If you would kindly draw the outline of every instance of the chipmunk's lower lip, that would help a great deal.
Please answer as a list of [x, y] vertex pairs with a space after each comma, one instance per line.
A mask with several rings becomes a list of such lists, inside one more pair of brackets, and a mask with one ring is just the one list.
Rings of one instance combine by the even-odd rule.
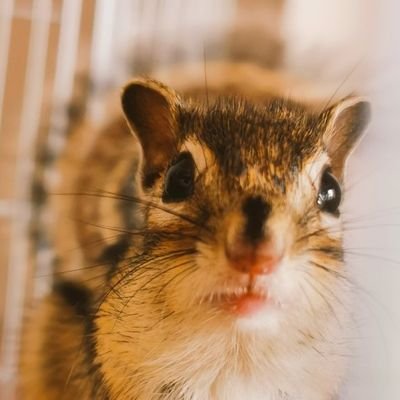
[[253, 291], [244, 289], [239, 291], [229, 292], [223, 293], [218, 296], [216, 301], [214, 301], [214, 305], [221, 309], [229, 312], [237, 316], [250, 316], [257, 313], [263, 309], [272, 302], [266, 291]]

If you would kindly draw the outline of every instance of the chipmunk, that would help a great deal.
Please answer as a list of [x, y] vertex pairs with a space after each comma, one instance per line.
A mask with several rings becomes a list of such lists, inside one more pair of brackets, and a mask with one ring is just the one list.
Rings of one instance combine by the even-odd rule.
[[183, 96], [157, 80], [141, 78], [130, 82], [122, 89], [121, 104], [123, 114], [102, 130], [78, 168], [74, 192], [70, 193], [75, 219], [73, 232], [82, 248], [81, 267], [87, 279], [73, 279], [67, 275], [57, 275], [52, 292], [42, 303], [26, 329], [25, 341], [30, 345], [23, 352], [24, 399], [35, 399], [240, 400], [335, 400], [346, 371], [347, 336], [350, 323], [349, 304], [352, 290], [344, 262], [340, 208], [346, 161], [366, 128], [370, 112], [369, 102], [357, 97], [347, 97], [319, 110], [275, 93], [251, 98], [232, 85], [215, 91], [210, 88], [205, 98]]

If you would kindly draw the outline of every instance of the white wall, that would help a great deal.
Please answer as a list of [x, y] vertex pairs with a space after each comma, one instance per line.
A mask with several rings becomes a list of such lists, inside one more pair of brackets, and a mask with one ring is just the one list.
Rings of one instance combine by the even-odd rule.
[[341, 91], [345, 93], [354, 89], [369, 96], [373, 103], [373, 120], [367, 135], [350, 162], [348, 187], [345, 205], [345, 217], [348, 221], [346, 228], [346, 242], [348, 265], [357, 283], [356, 294], [359, 306], [355, 315], [359, 329], [351, 339], [358, 348], [357, 356], [351, 357], [352, 370], [346, 389], [342, 395], [343, 400], [400, 400], [400, 186], [400, 27], [398, 20], [400, 13], [400, 3], [395, 0], [330, 0], [289, 0], [285, 20], [285, 35], [289, 43], [286, 59], [288, 69], [325, 83], [330, 82], [332, 90], [342, 84]]

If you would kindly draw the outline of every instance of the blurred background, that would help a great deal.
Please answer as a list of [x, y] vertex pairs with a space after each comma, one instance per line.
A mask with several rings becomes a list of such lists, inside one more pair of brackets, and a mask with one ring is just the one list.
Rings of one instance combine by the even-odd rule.
[[202, 0], [0, 0], [0, 399], [15, 399], [19, 343], [24, 308], [45, 294], [51, 281], [50, 272], [54, 263], [52, 244], [45, 227], [51, 216], [46, 206], [46, 193], [58, 178], [52, 166], [65, 145], [67, 131], [71, 121], [84, 110], [89, 119], [100, 121], [107, 112], [105, 98], [107, 93], [123, 84], [129, 77], [162, 69], [167, 71], [177, 64], [196, 63], [202, 65], [213, 60], [252, 62], [268, 68], [281, 70], [313, 83], [325, 99], [355, 92], [370, 97], [373, 104], [373, 120], [367, 136], [351, 159], [346, 200], [344, 206], [347, 257], [349, 266], [356, 282], [358, 305], [356, 316], [358, 327], [354, 340], [358, 350], [352, 360], [351, 372], [342, 396], [344, 400], [400, 399], [400, 251], [400, 160], [398, 154], [400, 138], [400, 30], [397, 19], [400, 7], [395, 0]]

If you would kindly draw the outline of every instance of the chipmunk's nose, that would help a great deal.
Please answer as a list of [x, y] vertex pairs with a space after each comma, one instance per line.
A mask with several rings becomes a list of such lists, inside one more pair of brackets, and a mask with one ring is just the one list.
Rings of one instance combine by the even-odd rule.
[[277, 267], [282, 258], [282, 253], [278, 250], [275, 242], [270, 232], [266, 232], [265, 226], [271, 211], [270, 205], [260, 196], [251, 196], [244, 201], [242, 207], [242, 211], [245, 218], [245, 223], [242, 233], [236, 236], [226, 247], [226, 255], [229, 265], [233, 268], [243, 273], [248, 273], [253, 275], [268, 274], [272, 273]]
[[273, 241], [269, 240], [260, 242], [256, 245], [249, 244], [248, 242], [239, 241], [229, 248], [226, 249], [226, 255], [229, 265], [236, 270], [242, 273], [247, 273], [251, 275], [265, 275], [273, 273], [277, 268], [282, 258], [282, 254], [276, 247]]
[[249, 196], [243, 203], [242, 207], [242, 211], [245, 217], [245, 225], [243, 234], [245, 239], [251, 243], [255, 243], [263, 239], [265, 235], [264, 230], [267, 219], [270, 213], [271, 209], [270, 205], [260, 196]]

